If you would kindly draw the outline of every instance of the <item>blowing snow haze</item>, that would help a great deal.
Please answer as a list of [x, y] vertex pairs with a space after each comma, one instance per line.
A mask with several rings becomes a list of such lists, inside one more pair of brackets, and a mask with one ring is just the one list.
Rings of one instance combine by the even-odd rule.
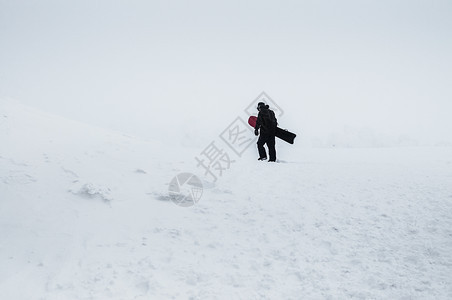
[[26, 104], [74, 119], [131, 134], [201, 146], [221, 132], [263, 89], [286, 110], [282, 125], [302, 133], [302, 139], [321, 145], [336, 143], [347, 146], [366, 145], [370, 135], [395, 144], [404, 140], [412, 144], [452, 143], [450, 113], [452, 109], [452, 18], [452, 3], [448, 1], [225, 1], [130, 1], [126, 2], [96, 1], [0, 1], [0, 97], [16, 99]]
[[[0, 300], [164, 299], [452, 299], [452, 117], [452, 1], [356, 0], [245, 1], [76, 0], [0, 0]], [[285, 113], [278, 116], [279, 126], [297, 134], [294, 144], [276, 140], [276, 161], [258, 161], [257, 140], [272, 145], [274, 133], [259, 129], [257, 138], [245, 118], [256, 112], [257, 98], [264, 91]]]

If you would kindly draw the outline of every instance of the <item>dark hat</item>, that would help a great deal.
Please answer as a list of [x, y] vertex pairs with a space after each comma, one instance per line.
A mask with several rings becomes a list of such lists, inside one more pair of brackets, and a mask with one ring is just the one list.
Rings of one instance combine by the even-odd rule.
[[259, 102], [257, 108], [259, 110], [263, 108], [269, 109], [269, 105], [267, 105], [263, 102]]

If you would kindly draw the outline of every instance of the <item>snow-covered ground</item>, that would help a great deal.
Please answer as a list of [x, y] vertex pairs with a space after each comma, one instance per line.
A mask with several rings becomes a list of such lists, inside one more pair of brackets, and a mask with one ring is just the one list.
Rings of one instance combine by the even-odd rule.
[[194, 158], [203, 148], [175, 148], [156, 141], [146, 141], [57, 117], [11, 102], [1, 102], [0, 107], [0, 299], [342, 299], [452, 299], [452, 148], [406, 148], [318, 149], [278, 143], [280, 163], [257, 162], [256, 150], [252, 147], [214, 184], [205, 183], [202, 198], [193, 207], [180, 207], [169, 201], [168, 184], [180, 172], [202, 173]]

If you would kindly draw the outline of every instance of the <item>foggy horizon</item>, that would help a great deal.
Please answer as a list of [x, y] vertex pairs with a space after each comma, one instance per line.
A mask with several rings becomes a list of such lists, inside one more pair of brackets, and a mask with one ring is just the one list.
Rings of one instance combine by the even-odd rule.
[[280, 125], [300, 134], [299, 138], [309, 145], [316, 138], [327, 144], [332, 135], [344, 134], [384, 136], [396, 140], [403, 135], [419, 144], [452, 143], [450, 112], [452, 107], [450, 82], [452, 78], [452, 19], [452, 4], [446, 1], [366, 1], [319, 2], [311, 1], [258, 1], [215, 3], [204, 1], [185, 2], [141, 1], [119, 3], [82, 1], [67, 3], [44, 1], [31, 3], [19, 1], [0, 1], [0, 99], [12, 98], [34, 107], [80, 121], [149, 138], [199, 139], [200, 146], [217, 135], [263, 91], [286, 110]]

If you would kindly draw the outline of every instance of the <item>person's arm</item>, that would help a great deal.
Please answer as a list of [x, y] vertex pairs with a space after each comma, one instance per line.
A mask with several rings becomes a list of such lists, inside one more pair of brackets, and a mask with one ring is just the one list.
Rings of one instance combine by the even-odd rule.
[[255, 130], [254, 132], [256, 136], [259, 134], [259, 128], [260, 128], [262, 124], [262, 120], [261, 120], [262, 118], [261, 113], [259, 113], [257, 119], [256, 118]]
[[261, 113], [259, 113], [257, 118], [256, 121], [255, 130], [258, 130], [262, 125], [262, 117]]

